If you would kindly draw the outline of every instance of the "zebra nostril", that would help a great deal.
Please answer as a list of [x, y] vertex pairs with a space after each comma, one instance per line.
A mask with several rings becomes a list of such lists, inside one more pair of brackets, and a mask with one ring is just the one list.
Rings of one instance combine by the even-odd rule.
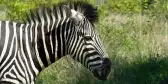
[[103, 65], [106, 66], [104, 65], [108, 66], [111, 66], [111, 62], [108, 58], [104, 58], [103, 61]]

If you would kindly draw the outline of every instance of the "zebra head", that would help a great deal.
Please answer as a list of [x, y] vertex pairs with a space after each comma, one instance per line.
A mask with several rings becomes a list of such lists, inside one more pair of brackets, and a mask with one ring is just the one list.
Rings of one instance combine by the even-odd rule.
[[[92, 72], [94, 76], [101, 80], [106, 80], [108, 75], [109, 75], [111, 68], [111, 61], [110, 61], [106, 52], [103, 46], [97, 33], [96, 32], [93, 24], [94, 22], [97, 18], [97, 11], [92, 5], [84, 3], [80, 4], [76, 3], [78, 4], [70, 5], [71, 6], [67, 7], [67, 10], [69, 7], [71, 17], [70, 18], [71, 22], [72, 21], [73, 28], [72, 26], [71, 32], [68, 32], [67, 37], [67, 51], [72, 57], [74, 59], [80, 62]], [[77, 7], [74, 7], [75, 6]]]

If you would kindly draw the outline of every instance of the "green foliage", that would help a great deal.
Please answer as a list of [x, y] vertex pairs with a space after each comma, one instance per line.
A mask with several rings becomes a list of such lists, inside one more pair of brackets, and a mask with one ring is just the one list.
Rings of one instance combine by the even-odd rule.
[[168, 1], [166, 0], [108, 0], [106, 4], [101, 5], [101, 7], [99, 8], [101, 8], [100, 12], [101, 16], [103, 13], [106, 17], [109, 14], [111, 14], [111, 12], [125, 13], [129, 14], [127, 13], [134, 13], [149, 14], [147, 15], [154, 17], [152, 16], [156, 16], [160, 14], [164, 14], [162, 13], [166, 14], [168, 10], [168, 5], [167, 7]]
[[141, 1], [139, 0], [109, 0], [109, 9], [111, 9], [111, 11], [125, 12], [140, 12], [141, 10], [141, 4], [140, 6]]
[[[148, 15], [153, 16], [164, 13], [167, 13], [168, 9], [168, 5], [167, 7], [168, 1], [166, 0], [154, 0], [154, 2], [150, 2], [153, 0], [107, 0], [104, 5], [103, 2], [101, 5], [99, 4], [100, 7], [99, 12], [102, 17], [102, 15], [106, 16], [112, 12], [127, 13], [141, 13], [150, 14]], [[0, 3], [6, 5], [8, 9], [7, 11], [7, 15], [8, 19], [11, 19], [17, 21], [21, 21], [25, 19], [25, 15], [28, 11], [29, 10], [37, 7], [44, 4], [48, 6], [52, 5], [52, 4], [60, 2], [60, 0], [24, 0], [26, 1], [18, 0], [10, 0], [12, 1], [6, 0], [0, 0]], [[96, 0], [86, 0], [93, 4], [97, 4]], [[63, 0], [61, 1], [66, 1], [64, 0]], [[97, 0], [99, 1], [101, 0]]]
[[0, 1], [1, 4], [5, 4], [6, 5], [8, 9], [7, 12], [7, 18], [10, 19], [14, 20], [15, 21], [23, 21], [25, 19], [26, 13], [28, 13], [30, 9], [36, 8], [41, 5], [46, 4], [47, 6], [51, 6], [50, 5], [58, 2], [58, 0], [28, 0], [24, 1], [20, 0], [13, 0], [9, 2], [8, 0], [4, 0]]

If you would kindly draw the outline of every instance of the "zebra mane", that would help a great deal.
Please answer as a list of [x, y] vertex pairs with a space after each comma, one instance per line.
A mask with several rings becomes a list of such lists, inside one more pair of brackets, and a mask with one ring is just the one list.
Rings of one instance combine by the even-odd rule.
[[[52, 15], [55, 15], [53, 16], [58, 17], [58, 15], [62, 17], [60, 18], [63, 18], [63, 11], [67, 12], [64, 6], [66, 6], [70, 8], [71, 9], [73, 9], [78, 12], [83, 14], [92, 24], [97, 21], [98, 21], [98, 13], [96, 8], [92, 5], [87, 2], [81, 1], [72, 1], [74, 2], [70, 1], [72, 2], [61, 2], [57, 4], [55, 4], [51, 7], [46, 7], [45, 5], [43, 6], [29, 11], [29, 13], [27, 13], [27, 17], [25, 21], [26, 22], [31, 23], [32, 21], [34, 22], [36, 21], [41, 22], [40, 18], [41, 16], [44, 17], [45, 22], [46, 20], [46, 14], [48, 15], [50, 19], [52, 19]], [[59, 10], [59, 15], [58, 13]]]

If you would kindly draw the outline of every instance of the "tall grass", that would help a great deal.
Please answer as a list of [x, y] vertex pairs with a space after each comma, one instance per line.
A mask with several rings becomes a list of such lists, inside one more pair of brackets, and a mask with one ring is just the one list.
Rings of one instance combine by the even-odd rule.
[[167, 75], [167, 69], [168, 71], [167, 64], [167, 49], [167, 41], [168, 43], [167, 34], [168, 36], [167, 27], [168, 29], [167, 21], [164, 16], [156, 17], [150, 17], [145, 15], [131, 14], [117, 14], [113, 13], [113, 14], [108, 16], [103, 20], [100, 23], [100, 30], [101, 35], [105, 42], [110, 56], [113, 59], [111, 59], [114, 63], [112, 76], [110, 84], [156, 84]]

